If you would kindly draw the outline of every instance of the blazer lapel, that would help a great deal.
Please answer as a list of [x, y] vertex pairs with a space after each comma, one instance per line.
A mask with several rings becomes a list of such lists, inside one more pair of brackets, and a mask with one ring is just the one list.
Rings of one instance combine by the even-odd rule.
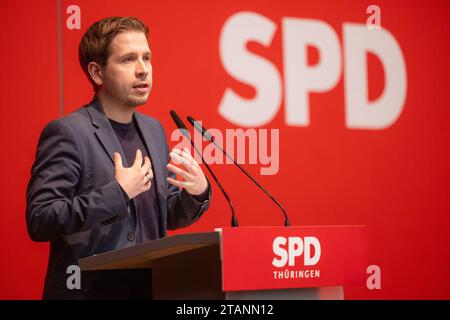
[[[151, 128], [149, 124], [145, 121], [140, 113], [134, 112], [136, 123], [143, 137], [144, 141], [143, 141], [147, 148], [152, 164], [153, 171], [154, 175], [154, 182], [156, 182], [156, 190], [158, 194], [158, 201], [160, 202], [160, 197], [163, 200], [166, 196], [164, 192], [166, 183], [166, 179], [165, 175], [163, 171], [166, 164], [162, 160], [159, 153], [163, 148], [159, 147], [156, 143], [151, 132]], [[161, 209], [161, 203], [160, 203], [160, 207]]]
[[97, 129], [95, 132], [95, 134], [99, 140], [112, 162], [114, 165], [114, 160], [113, 156], [114, 152], [119, 152], [122, 158], [122, 161], [125, 167], [129, 167], [128, 163], [120, 144], [114, 131], [104, 112], [102, 107], [100, 103], [97, 98], [93, 98], [95, 99], [87, 106], [87, 110], [90, 115], [92, 123]]

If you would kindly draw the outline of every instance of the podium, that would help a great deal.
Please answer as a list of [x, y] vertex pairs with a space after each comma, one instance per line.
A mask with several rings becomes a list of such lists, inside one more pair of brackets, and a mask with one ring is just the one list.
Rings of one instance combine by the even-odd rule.
[[82, 271], [143, 268], [152, 268], [153, 299], [231, 299], [235, 300], [246, 299], [264, 300], [285, 299], [344, 299], [344, 285], [364, 285], [367, 265], [367, 228], [363, 226], [295, 226], [291, 227], [243, 227], [218, 229], [214, 232], [193, 233], [176, 235], [117, 250], [111, 251], [78, 260]]

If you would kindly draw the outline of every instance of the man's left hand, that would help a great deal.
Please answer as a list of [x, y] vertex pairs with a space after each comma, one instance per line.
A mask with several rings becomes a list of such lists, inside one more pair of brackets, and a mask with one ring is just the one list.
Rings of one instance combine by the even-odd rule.
[[181, 164], [185, 170], [182, 169], [174, 165], [169, 163], [166, 168], [172, 172], [183, 179], [183, 181], [178, 180], [168, 177], [167, 180], [170, 184], [180, 187], [184, 188], [189, 194], [194, 195], [199, 195], [205, 192], [208, 186], [207, 180], [202, 170], [199, 165], [191, 155], [187, 148], [183, 148], [183, 150], [173, 149], [170, 155], [171, 159], [177, 164]]

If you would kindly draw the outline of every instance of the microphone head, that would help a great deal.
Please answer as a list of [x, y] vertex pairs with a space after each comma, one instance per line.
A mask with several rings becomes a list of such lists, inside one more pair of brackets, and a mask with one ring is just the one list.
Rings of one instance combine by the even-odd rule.
[[201, 132], [203, 137], [208, 141], [214, 142], [215, 138], [215, 137], [210, 134], [202, 125], [193, 118], [190, 116], [188, 116], [187, 119], [192, 126], [198, 131]]
[[170, 114], [174, 122], [184, 136], [190, 137], [189, 131], [188, 130], [186, 126], [181, 119], [173, 109], [172, 111], [171, 109]]
[[195, 120], [190, 116], [187, 116], [187, 119], [190, 124], [194, 126], [194, 124]]

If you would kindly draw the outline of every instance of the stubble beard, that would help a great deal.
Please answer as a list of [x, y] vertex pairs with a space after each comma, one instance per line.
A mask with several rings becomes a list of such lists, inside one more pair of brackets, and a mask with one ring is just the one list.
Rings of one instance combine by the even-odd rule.
[[110, 94], [115, 101], [126, 107], [135, 108], [146, 103], [149, 97], [151, 90], [151, 85], [150, 83], [148, 92], [144, 95], [140, 95], [136, 93], [133, 93], [133, 87], [121, 87], [117, 85], [113, 85]]

